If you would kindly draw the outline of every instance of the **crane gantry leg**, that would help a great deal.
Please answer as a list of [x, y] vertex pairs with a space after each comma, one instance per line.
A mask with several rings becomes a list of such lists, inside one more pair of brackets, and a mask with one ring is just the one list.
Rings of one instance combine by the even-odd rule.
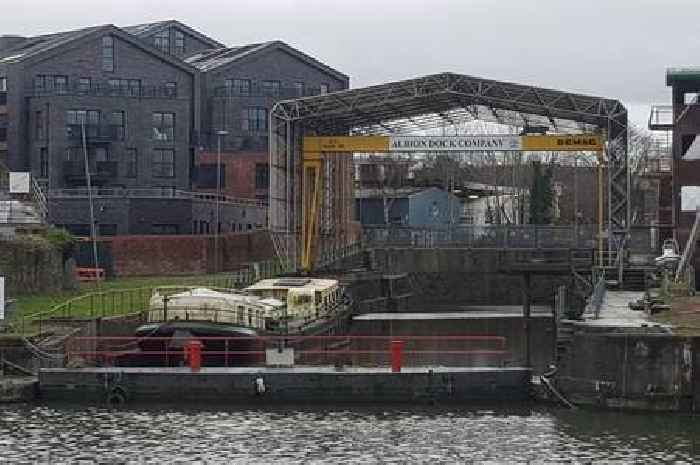
[[301, 264], [302, 270], [306, 273], [311, 271], [315, 263], [318, 246], [319, 211], [322, 197], [323, 179], [323, 160], [318, 159], [314, 160], [305, 160], [303, 163], [303, 196], [302, 200], [303, 214], [302, 237], [302, 251]]

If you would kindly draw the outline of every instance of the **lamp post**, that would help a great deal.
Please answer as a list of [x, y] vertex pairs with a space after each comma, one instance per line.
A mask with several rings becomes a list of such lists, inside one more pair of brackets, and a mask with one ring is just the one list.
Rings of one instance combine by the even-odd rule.
[[225, 130], [219, 130], [217, 133], [217, 153], [216, 192], [215, 215], [215, 272], [219, 272], [219, 240], [220, 218], [220, 207], [221, 185], [221, 160], [222, 140], [229, 132]]
[[[99, 268], [98, 253], [96, 237], [97, 236], [94, 212], [93, 196], [92, 189], [91, 176], [89, 168], [89, 159], [86, 138], [86, 125], [87, 113], [86, 111], [81, 119], [81, 135], [84, 160], [84, 164], [89, 206], [90, 222], [90, 232], [92, 244], [94, 265], [95, 269], [95, 277], [99, 277], [97, 270]], [[95, 282], [98, 289], [100, 285], [100, 280], [96, 278]]]

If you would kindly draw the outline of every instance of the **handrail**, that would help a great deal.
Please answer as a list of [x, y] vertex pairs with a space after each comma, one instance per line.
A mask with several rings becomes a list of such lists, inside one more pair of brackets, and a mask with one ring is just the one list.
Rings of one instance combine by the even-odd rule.
[[43, 222], [46, 222], [48, 215], [48, 202], [46, 197], [44, 193], [34, 177], [33, 175], [31, 178], [31, 195], [34, 202], [38, 209], [39, 214]]
[[[402, 353], [414, 364], [426, 363], [420, 356], [428, 356], [428, 363], [441, 356], [456, 357], [494, 357], [492, 362], [501, 366], [509, 354], [506, 337], [491, 335], [429, 336], [323, 335], [310, 336], [297, 334], [278, 336], [244, 336], [164, 337], [160, 336], [102, 337], [73, 337], [66, 342], [66, 359], [69, 363], [77, 357], [84, 363], [110, 365], [121, 356], [133, 356], [153, 362], [159, 360], [166, 366], [183, 358], [186, 343], [194, 338], [204, 345], [203, 357], [218, 357], [223, 366], [234, 364], [259, 365], [264, 363], [265, 348], [293, 347], [295, 354], [295, 362], [304, 365], [316, 365], [342, 361], [339, 357], [352, 357], [346, 360], [353, 365], [387, 365], [390, 359], [392, 344], [399, 340], [403, 345]], [[148, 343], [139, 349], [138, 343]], [[416, 359], [409, 358], [416, 355]]]
[[190, 284], [162, 286], [150, 286], [127, 289], [110, 289], [98, 292], [92, 292], [73, 297], [49, 309], [27, 315], [22, 315], [19, 320], [12, 323], [13, 330], [25, 334], [34, 323], [38, 323], [40, 333], [42, 328], [42, 320], [54, 317], [60, 317], [67, 318], [80, 316], [93, 317], [102, 317], [142, 313], [147, 310], [154, 290], [159, 289], [177, 289], [203, 287], [209, 287], [215, 289], [228, 290], [246, 287], [256, 281], [273, 277], [288, 271], [284, 265], [276, 259], [251, 263], [245, 268], [216, 277], [205, 278], [201, 281]]
[[602, 273], [595, 285], [592, 293], [589, 299], [589, 307], [593, 312], [594, 319], [598, 319], [600, 316], [600, 311], [602, 307], [607, 290], [606, 283], [605, 275]]
[[[225, 195], [218, 195], [214, 193], [196, 192], [170, 188], [114, 188], [92, 187], [93, 196], [97, 198], [177, 198], [210, 201], [214, 201], [218, 200], [223, 203], [232, 205], [265, 208], [267, 206], [266, 202], [257, 199], [233, 197]], [[70, 198], [78, 198], [87, 197], [88, 193], [87, 188], [74, 188], [70, 189], [57, 189], [48, 191], [48, 197], [65, 199]]]

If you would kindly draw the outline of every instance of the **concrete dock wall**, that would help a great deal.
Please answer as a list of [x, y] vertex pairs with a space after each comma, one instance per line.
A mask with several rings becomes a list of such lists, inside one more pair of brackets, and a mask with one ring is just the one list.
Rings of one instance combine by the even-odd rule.
[[557, 383], [563, 393], [574, 403], [604, 407], [649, 410], [695, 411], [700, 410], [700, 337], [681, 337], [672, 335], [584, 333], [574, 335], [569, 354], [563, 362], [557, 377]]
[[[53, 369], [41, 370], [39, 377], [39, 390], [42, 399], [99, 403], [105, 403], [108, 399], [129, 402], [162, 402], [223, 403], [326, 402], [465, 402], [481, 400], [502, 401], [516, 401], [528, 399], [530, 370], [520, 368], [500, 369], [477, 368], [471, 369], [458, 368], [406, 369], [400, 373], [391, 373], [388, 368], [336, 371], [331, 367], [288, 368], [286, 369], [245, 368], [204, 368], [200, 373], [191, 373], [188, 368], [129, 368]], [[257, 388], [264, 385], [264, 393]]]
[[[406, 313], [393, 315], [363, 315], [354, 317], [351, 327], [351, 334], [373, 336], [447, 336], [484, 335], [505, 337], [507, 354], [502, 359], [504, 365], [513, 367], [525, 366], [525, 343], [524, 320], [522, 316], [504, 313], [500, 314], [485, 312], [451, 312], [449, 313], [419, 314]], [[531, 358], [534, 373], [544, 373], [554, 357], [555, 330], [552, 314], [536, 315], [531, 316]], [[424, 365], [439, 364], [454, 366], [492, 366], [499, 363], [500, 357], [455, 355], [438, 353], [431, 356], [421, 355], [419, 359], [413, 360], [407, 355], [412, 363]], [[443, 345], [434, 348], [438, 350], [490, 349], [495, 347], [492, 342], [471, 342], [467, 344], [455, 340], [450, 347]], [[386, 350], [386, 341], [362, 341], [363, 349]], [[386, 356], [374, 356], [376, 363], [385, 362]], [[407, 346], [407, 350], [423, 350], [429, 348]], [[436, 342], [430, 341], [433, 346]]]

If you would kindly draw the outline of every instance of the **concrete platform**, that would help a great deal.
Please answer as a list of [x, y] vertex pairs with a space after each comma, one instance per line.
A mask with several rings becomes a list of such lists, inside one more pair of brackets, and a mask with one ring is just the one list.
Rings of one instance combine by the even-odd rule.
[[117, 402], [227, 403], [356, 402], [360, 403], [423, 402], [515, 401], [527, 399], [529, 395], [530, 368], [487, 368], [437, 367], [404, 368], [401, 373], [392, 373], [389, 368], [348, 368], [337, 370], [331, 366], [284, 368], [247, 367], [229, 368], [204, 368], [195, 374], [187, 368], [114, 368], [42, 369], [39, 375], [39, 390], [41, 398], [50, 401], [59, 400], [98, 403]]
[[586, 327], [593, 329], [606, 328], [617, 328], [622, 331], [626, 330], [648, 329], [664, 332], [670, 331], [672, 327], [651, 321], [643, 311], [633, 310], [629, 307], [629, 303], [638, 301], [643, 298], [645, 292], [629, 291], [607, 291], [605, 295], [598, 319], [596, 319], [591, 316], [584, 315], [584, 321], [575, 323], [577, 326]]

